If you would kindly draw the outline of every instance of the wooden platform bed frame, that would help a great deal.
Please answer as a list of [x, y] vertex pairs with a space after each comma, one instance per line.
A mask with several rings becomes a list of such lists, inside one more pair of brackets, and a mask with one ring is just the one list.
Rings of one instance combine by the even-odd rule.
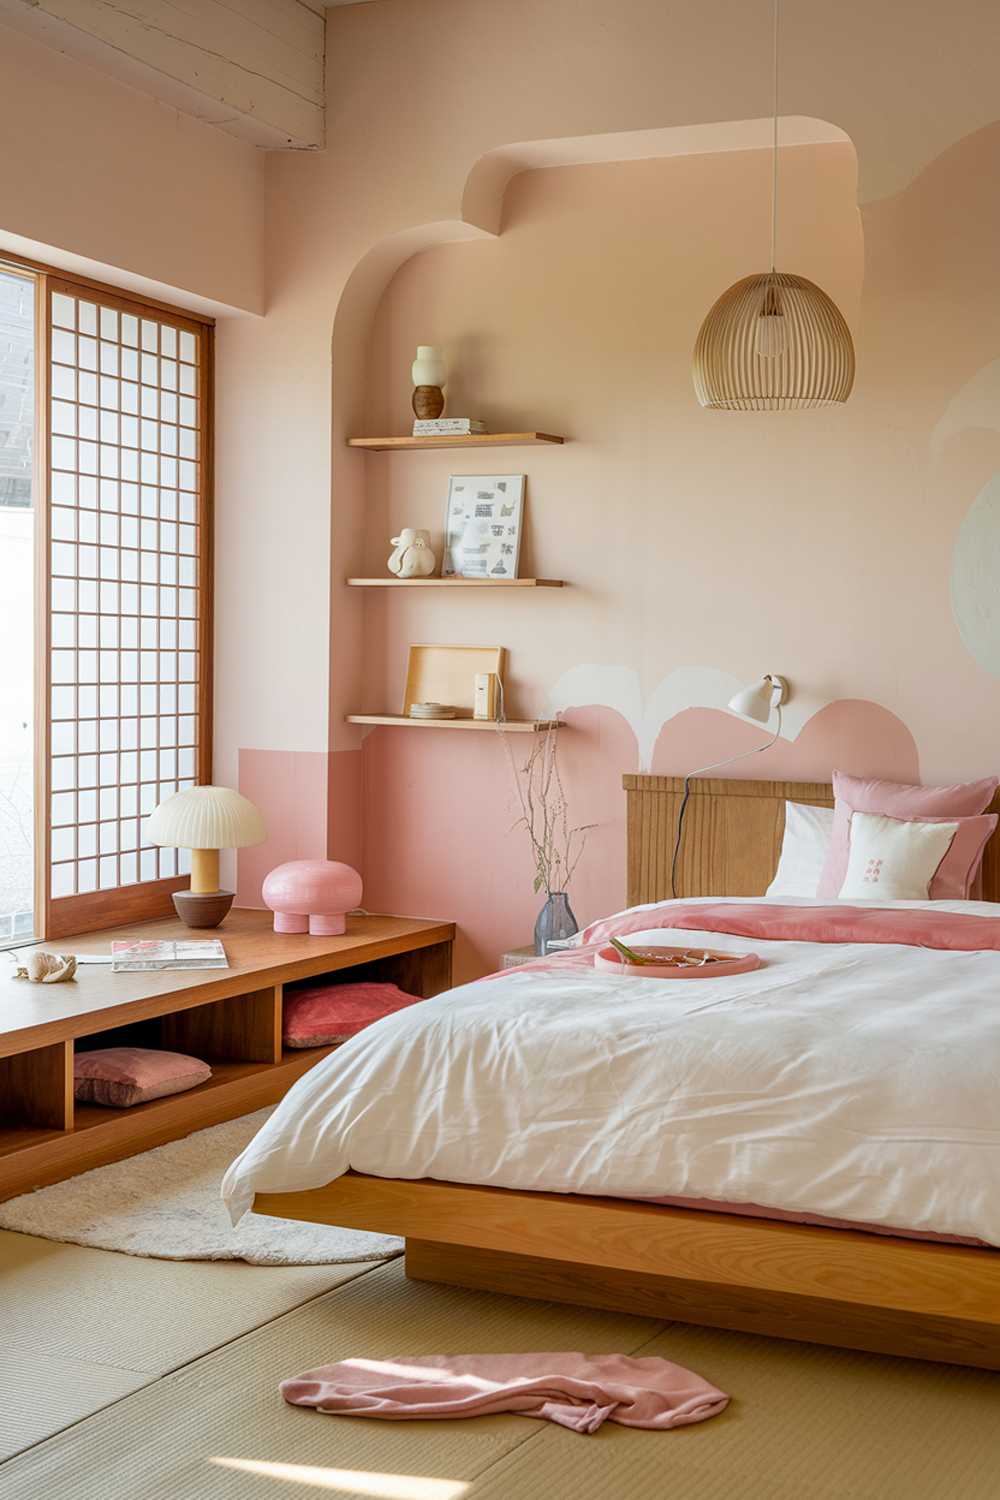
[[[411, 1278], [865, 1350], [1000, 1370], [1000, 1251], [613, 1199], [373, 1177], [349, 1173], [323, 1187], [298, 1193], [257, 1195], [255, 1211], [287, 1218], [336, 1224], [405, 1236], [407, 1275]], [[832, 806], [832, 789], [828, 784], [707, 780], [693, 783], [677, 886], [683, 895], [760, 895], [774, 875], [783, 830], [785, 800]], [[670, 850], [682, 782], [673, 777], [626, 776], [628, 808], [628, 905], [668, 898]], [[1000, 847], [993, 837], [984, 864], [984, 900], [1000, 900]]]

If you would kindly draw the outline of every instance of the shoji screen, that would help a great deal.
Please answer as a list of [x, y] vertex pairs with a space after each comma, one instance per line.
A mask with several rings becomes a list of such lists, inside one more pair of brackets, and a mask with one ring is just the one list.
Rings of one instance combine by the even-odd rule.
[[169, 894], [185, 883], [187, 853], [153, 847], [144, 836], [145, 816], [165, 797], [210, 777], [210, 584], [209, 429], [211, 394], [211, 328], [192, 320], [48, 276], [47, 280], [48, 484], [46, 697], [48, 702], [45, 930], [49, 936], [170, 912]]

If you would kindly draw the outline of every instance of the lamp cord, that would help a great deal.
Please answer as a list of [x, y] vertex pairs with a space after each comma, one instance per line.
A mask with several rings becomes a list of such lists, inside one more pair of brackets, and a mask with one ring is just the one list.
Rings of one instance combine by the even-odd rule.
[[773, 116], [772, 149], [771, 218], [770, 245], [770, 268], [773, 276], [775, 270], [778, 166], [778, 88], [779, 50], [778, 46], [779, 24], [779, 0], [773, 0]]
[[780, 703], [777, 707], [777, 726], [771, 739], [765, 744], [727, 759], [708, 765], [688, 773], [684, 779], [683, 793], [678, 815], [671, 865], [671, 899], [678, 899], [676, 880], [678, 859], [681, 847], [684, 819], [690, 793], [690, 783], [693, 778], [730, 765], [764, 752], [772, 747], [780, 737], [782, 725], [782, 708]]

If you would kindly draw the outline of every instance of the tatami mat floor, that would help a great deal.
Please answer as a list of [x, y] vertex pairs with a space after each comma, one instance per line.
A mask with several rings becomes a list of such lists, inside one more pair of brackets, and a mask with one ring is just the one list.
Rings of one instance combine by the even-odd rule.
[[[420, 1500], [688, 1500], [994, 1500], [1000, 1489], [1000, 1376], [841, 1352], [405, 1282], [401, 1264], [296, 1269], [156, 1262], [0, 1234], [0, 1321], [3, 1325], [2, 1435], [12, 1456], [0, 1469], [4, 1500], [235, 1500], [293, 1500], [300, 1495]], [[522, 1417], [402, 1424], [332, 1418], [286, 1407], [275, 1389], [281, 1376], [356, 1352], [381, 1355], [449, 1350], [506, 1351], [549, 1348], [655, 1353], [689, 1364], [733, 1393], [735, 1400], [723, 1417], [666, 1435], [607, 1427], [589, 1438]]]
[[0, 1459], [6, 1458], [108, 1404], [368, 1269], [371, 1264], [310, 1267], [257, 1267], [238, 1262], [178, 1262], [154, 1260], [47, 1241], [0, 1230]]

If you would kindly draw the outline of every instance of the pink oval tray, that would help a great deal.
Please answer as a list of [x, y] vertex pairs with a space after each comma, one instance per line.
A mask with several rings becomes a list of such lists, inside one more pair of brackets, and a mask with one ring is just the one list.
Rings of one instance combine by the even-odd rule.
[[689, 979], [706, 979], [750, 972], [760, 966], [761, 959], [754, 953], [735, 955], [693, 947], [636, 945], [634, 951], [642, 956], [679, 956], [685, 953], [707, 953], [721, 961], [703, 966], [678, 967], [665, 963], [644, 964], [639, 965], [626, 962], [612, 945], [600, 949], [594, 956], [594, 968], [642, 978]]

